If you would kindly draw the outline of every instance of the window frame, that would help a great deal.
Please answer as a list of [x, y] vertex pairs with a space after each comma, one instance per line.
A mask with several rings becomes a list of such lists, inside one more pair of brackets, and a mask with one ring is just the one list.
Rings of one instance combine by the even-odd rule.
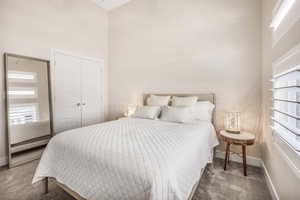
[[290, 10], [293, 6], [295, 4], [296, 0], [278, 0], [273, 10], [273, 14], [272, 21], [270, 25], [270, 26], [273, 30], [274, 33], [278, 28], [284, 19], [288, 14]]
[[[300, 125], [298, 129], [298, 126], [300, 123], [300, 113], [298, 113], [300, 106], [300, 97], [299, 100], [297, 94], [300, 94], [300, 77], [294, 76], [293, 73], [300, 73], [300, 67], [295, 67], [282, 73], [273, 75], [273, 79], [271, 80], [273, 84], [272, 89], [272, 126], [273, 134], [275, 134], [289, 146], [296, 154], [300, 156]], [[278, 90], [287, 95], [278, 94]], [[282, 105], [285, 107], [284, 110], [281, 110]], [[290, 76], [293, 79], [289, 79]]]

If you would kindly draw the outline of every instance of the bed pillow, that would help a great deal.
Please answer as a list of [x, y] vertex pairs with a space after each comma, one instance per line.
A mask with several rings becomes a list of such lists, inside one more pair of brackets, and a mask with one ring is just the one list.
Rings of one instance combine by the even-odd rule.
[[176, 122], [180, 123], [184, 123], [188, 122], [192, 120], [191, 109], [190, 107], [175, 107], [165, 106], [163, 107], [162, 108], [161, 115], [160, 119], [164, 121]]
[[168, 105], [170, 100], [170, 96], [164, 96], [150, 95], [150, 97], [148, 97], [147, 101], [147, 105], [150, 106], [164, 106]]
[[141, 107], [137, 107], [133, 115], [131, 115], [131, 117], [136, 118], [152, 119], [156, 119], [160, 113], [161, 109], [161, 107], [159, 106], [139, 106]]
[[198, 99], [198, 97], [194, 96], [185, 97], [181, 97], [173, 96], [172, 99], [172, 104], [170, 105], [175, 106], [191, 106], [195, 105]]
[[200, 101], [195, 104], [195, 105], [191, 107], [191, 112], [194, 119], [197, 120], [211, 121], [212, 119], [213, 112], [215, 107], [215, 105], [208, 101]]

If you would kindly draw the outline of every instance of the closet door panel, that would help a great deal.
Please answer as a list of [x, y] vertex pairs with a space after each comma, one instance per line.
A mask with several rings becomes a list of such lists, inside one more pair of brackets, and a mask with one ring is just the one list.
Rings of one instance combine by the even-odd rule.
[[81, 76], [81, 61], [79, 58], [67, 55], [60, 53], [55, 53], [55, 59], [54, 82], [55, 82], [54, 87], [54, 129], [55, 133], [75, 128], [81, 127], [81, 108], [80, 104], [81, 100], [81, 82], [80, 84]]
[[81, 76], [82, 84], [81, 88], [82, 94], [82, 126], [86, 126], [98, 123], [103, 122], [104, 118], [103, 97], [103, 62], [99, 61], [87, 60], [82, 60]]

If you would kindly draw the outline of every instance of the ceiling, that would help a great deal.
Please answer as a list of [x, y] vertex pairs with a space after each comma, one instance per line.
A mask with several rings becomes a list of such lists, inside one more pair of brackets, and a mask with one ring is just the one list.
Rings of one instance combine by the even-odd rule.
[[107, 10], [110, 10], [125, 4], [129, 2], [130, 1], [132, 0], [93, 0], [97, 5]]

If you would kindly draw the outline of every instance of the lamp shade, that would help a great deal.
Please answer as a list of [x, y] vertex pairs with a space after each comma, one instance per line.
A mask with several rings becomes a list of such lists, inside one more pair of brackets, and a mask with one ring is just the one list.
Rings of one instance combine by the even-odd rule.
[[240, 112], [227, 112], [225, 118], [225, 127], [226, 131], [232, 133], [236, 133], [236, 134], [240, 133]]
[[134, 113], [136, 109], [136, 105], [130, 104], [126, 106], [124, 114], [125, 117], [130, 117], [133, 113], [134, 115]]

